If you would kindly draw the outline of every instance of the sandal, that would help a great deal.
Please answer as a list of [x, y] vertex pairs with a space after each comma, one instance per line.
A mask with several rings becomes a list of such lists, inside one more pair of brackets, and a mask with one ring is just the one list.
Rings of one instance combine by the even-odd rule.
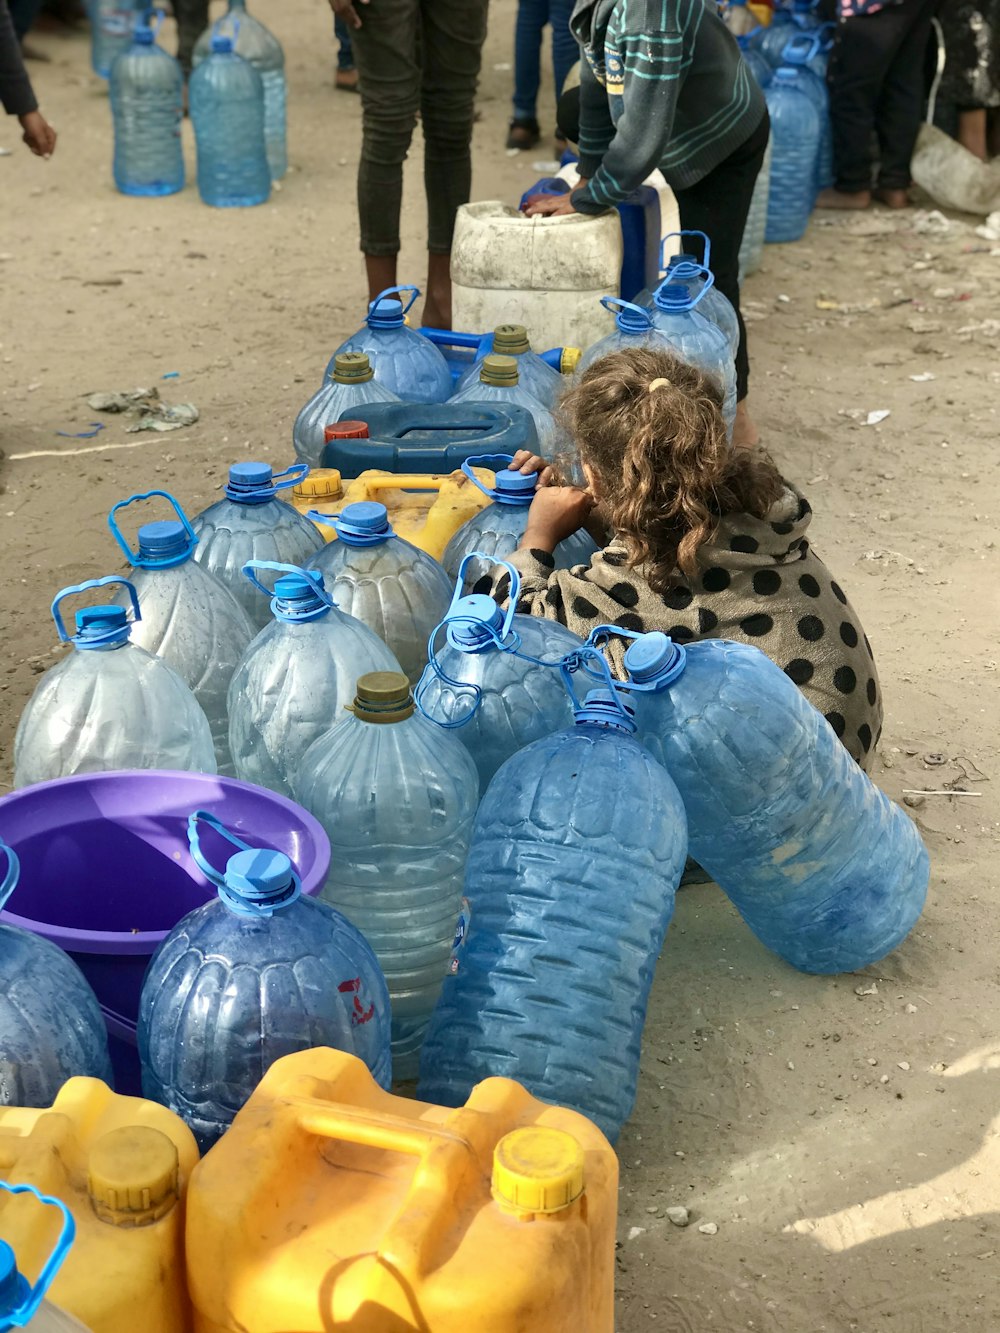
[[505, 147], [509, 150], [527, 151], [535, 147], [540, 142], [540, 128], [536, 119], [519, 119], [515, 118], [511, 120]]

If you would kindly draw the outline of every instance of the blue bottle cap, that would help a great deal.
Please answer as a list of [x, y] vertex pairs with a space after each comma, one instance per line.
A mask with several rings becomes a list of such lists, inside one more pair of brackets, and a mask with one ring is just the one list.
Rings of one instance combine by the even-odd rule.
[[782, 65], [774, 72], [773, 79], [774, 82], [792, 85], [798, 82], [798, 70], [788, 65]]
[[229, 53], [233, 51], [233, 39], [229, 34], [217, 33], [213, 33], [211, 40], [211, 51], [214, 53]]
[[267, 486], [271, 484], [273, 473], [270, 465], [263, 462], [245, 462], [232, 465], [229, 470], [229, 482], [231, 486], [246, 488]]
[[[330, 605], [319, 596], [313, 583], [302, 574], [287, 574], [279, 578], [274, 585], [274, 596], [271, 603], [272, 612], [279, 619], [290, 622], [297, 622], [317, 619], [328, 613]], [[322, 575], [317, 571], [310, 571], [312, 578], [320, 587], [324, 587]]]
[[388, 521], [387, 507], [380, 503], [363, 501], [347, 505], [335, 519], [333, 525], [340, 539], [350, 546], [371, 546], [381, 544], [393, 536], [393, 530]]
[[623, 306], [616, 315], [616, 324], [619, 330], [627, 334], [642, 334], [648, 331], [653, 325], [652, 318], [648, 311], [642, 308], [631, 309]]
[[677, 678], [684, 669], [685, 657], [682, 648], [673, 642], [668, 635], [655, 630], [643, 635], [631, 644], [624, 655], [624, 664], [631, 680], [640, 683], [654, 683], [657, 689], [662, 688]]
[[467, 652], [480, 650], [495, 645], [503, 630], [504, 613], [492, 598], [484, 594], [471, 594], [458, 599], [450, 609], [445, 618], [448, 642], [453, 646]]
[[654, 295], [655, 305], [660, 309], [670, 311], [685, 311], [691, 309], [694, 303], [689, 287], [684, 283], [667, 279], [657, 290]]
[[294, 876], [291, 861], [284, 853], [267, 849], [251, 849], [235, 853], [227, 862], [225, 876], [226, 886], [255, 901], [263, 902], [282, 896], [292, 887]]
[[188, 552], [191, 544], [182, 524], [175, 520], [164, 520], [141, 525], [138, 531], [139, 558], [160, 566], [178, 562], [178, 557], [184, 557]]
[[130, 628], [125, 607], [109, 605], [100, 605], [80, 609], [76, 612], [75, 619], [77, 633], [72, 637], [73, 644], [80, 649], [99, 648], [120, 644], [128, 641]]
[[152, 28], [145, 23], [141, 23], [136, 26], [133, 33], [133, 39], [136, 44], [146, 46], [150, 46], [154, 44], [155, 38], [155, 34]]
[[372, 328], [392, 329], [404, 327], [404, 315], [402, 303], [395, 298], [383, 297], [371, 303], [367, 319], [368, 326]]
[[621, 731], [626, 734], [634, 734], [636, 730], [633, 705], [620, 693], [603, 687], [588, 692], [582, 705], [575, 710], [575, 725], [597, 725]]
[[513, 505], [529, 505], [537, 489], [538, 474], [533, 472], [526, 474], [508, 469], [503, 469], [495, 473], [494, 499], [499, 503]]
[[12, 1313], [22, 1305], [30, 1293], [30, 1287], [26, 1280], [18, 1271], [15, 1253], [6, 1242], [0, 1240], [0, 1319]]

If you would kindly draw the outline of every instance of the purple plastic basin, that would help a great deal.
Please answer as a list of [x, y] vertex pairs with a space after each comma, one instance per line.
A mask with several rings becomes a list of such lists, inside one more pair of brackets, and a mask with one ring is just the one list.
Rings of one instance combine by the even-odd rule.
[[[284, 851], [300, 874], [304, 894], [316, 895], [325, 880], [330, 858], [330, 843], [321, 825], [299, 805], [275, 793], [231, 778], [181, 771], [134, 770], [77, 775], [20, 789], [0, 799], [0, 838], [15, 850], [22, 864], [19, 883], [0, 919], [43, 936], [66, 950], [81, 968], [97, 995], [107, 1024], [118, 1092], [138, 1092], [139, 1076], [135, 1034], [141, 988], [148, 960], [167, 933], [189, 912], [215, 897], [215, 890], [195, 864], [188, 851], [187, 818], [196, 809], [206, 809], [249, 844]], [[223, 866], [234, 848], [208, 826], [201, 825], [201, 848], [216, 865]]]

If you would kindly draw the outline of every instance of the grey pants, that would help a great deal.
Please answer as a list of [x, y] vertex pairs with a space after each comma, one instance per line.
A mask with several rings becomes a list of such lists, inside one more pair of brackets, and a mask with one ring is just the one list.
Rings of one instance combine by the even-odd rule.
[[475, 100], [489, 0], [372, 0], [359, 8], [363, 27], [351, 33], [359, 79], [363, 114], [363, 139], [358, 181], [361, 251], [374, 257], [398, 254], [403, 167], [419, 113], [425, 142], [424, 171], [428, 221], [427, 248], [433, 254], [449, 254], [457, 209], [471, 197], [471, 143]]

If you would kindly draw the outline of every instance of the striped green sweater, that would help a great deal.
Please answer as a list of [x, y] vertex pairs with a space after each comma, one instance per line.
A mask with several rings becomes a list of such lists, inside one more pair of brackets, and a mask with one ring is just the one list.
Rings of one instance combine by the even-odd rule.
[[715, 0], [577, 0], [570, 26], [581, 45], [580, 171], [590, 184], [574, 192], [573, 203], [580, 213], [597, 213], [621, 201], [657, 167], [675, 189], [695, 185], [751, 136], [758, 127], [765, 112], [764, 99], [728, 29], [717, 15]]

